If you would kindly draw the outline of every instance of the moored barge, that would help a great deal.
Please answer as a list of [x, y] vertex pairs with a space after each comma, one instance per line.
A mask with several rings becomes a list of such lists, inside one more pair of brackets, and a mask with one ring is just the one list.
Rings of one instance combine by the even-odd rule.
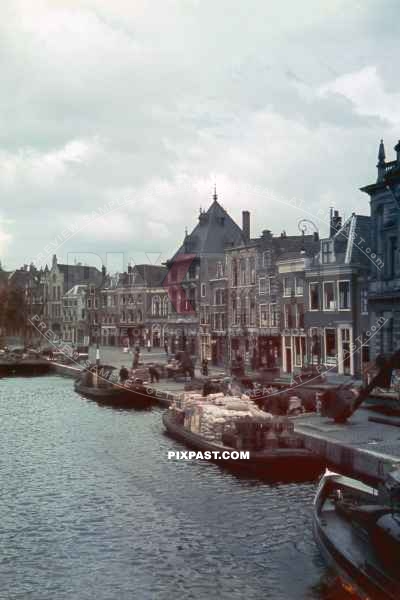
[[[322, 465], [319, 456], [304, 448], [302, 441], [293, 431], [293, 424], [287, 417], [275, 417], [258, 409], [251, 400], [231, 397], [218, 394], [212, 394], [204, 398], [194, 395], [181, 407], [173, 406], [163, 414], [163, 423], [169, 434], [189, 447], [199, 451], [211, 453], [204, 457], [216, 461], [220, 464], [257, 472], [264, 475], [280, 475], [291, 472], [296, 480], [311, 479], [321, 473]], [[247, 452], [244, 457], [242, 451]]]
[[108, 405], [123, 408], [134, 408], [147, 409], [151, 408], [153, 401], [149, 395], [142, 392], [142, 386], [128, 379], [123, 382], [119, 382], [115, 376], [116, 367], [104, 365], [94, 365], [82, 371], [74, 383], [74, 388], [76, 392], [85, 397], [94, 400], [100, 404]]

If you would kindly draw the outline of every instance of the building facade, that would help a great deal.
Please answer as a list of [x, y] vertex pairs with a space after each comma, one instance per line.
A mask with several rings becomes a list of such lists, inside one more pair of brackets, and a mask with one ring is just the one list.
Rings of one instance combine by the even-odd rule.
[[389, 355], [400, 347], [400, 191], [400, 140], [395, 147], [396, 159], [391, 161], [386, 161], [384, 144], [382, 140], [378, 152], [377, 179], [375, 183], [366, 186], [360, 189], [369, 195], [370, 199], [371, 223], [371, 239], [369, 251], [371, 266], [368, 301], [371, 327], [375, 326], [378, 321], [384, 321], [384, 325], [379, 328], [379, 332], [372, 337], [370, 342], [371, 358], [374, 359], [381, 354]]
[[[197, 224], [190, 234], [186, 234], [183, 244], [167, 263], [168, 273], [164, 282], [171, 304], [171, 312], [169, 316], [169, 341], [180, 349], [188, 349], [191, 354], [203, 359], [211, 360], [222, 349], [223, 343], [218, 341], [224, 330], [213, 328], [225, 326], [224, 317], [218, 315], [225, 314], [220, 293], [216, 296], [216, 290], [225, 286], [225, 249], [240, 244], [246, 235], [225, 210], [218, 201], [216, 191], [214, 191], [213, 201], [207, 211], [200, 210]], [[246, 213], [244, 226], [248, 228], [249, 218]], [[220, 304], [218, 310], [215, 305], [217, 299]]]
[[330, 237], [322, 240], [320, 250], [305, 270], [305, 326], [307, 333], [307, 361], [309, 365], [318, 365], [325, 370], [343, 375], [361, 376], [364, 364], [369, 361], [369, 339], [367, 335], [369, 325], [368, 308], [368, 280], [371, 266], [369, 257], [364, 248], [369, 248], [370, 226], [370, 216], [352, 214], [342, 226], [339, 215], [334, 213]]

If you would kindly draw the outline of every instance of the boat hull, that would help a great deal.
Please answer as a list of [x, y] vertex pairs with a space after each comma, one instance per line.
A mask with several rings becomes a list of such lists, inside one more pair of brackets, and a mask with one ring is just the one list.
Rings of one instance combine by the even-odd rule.
[[[322, 467], [320, 459], [307, 449], [278, 448], [264, 451], [249, 451], [249, 459], [240, 458], [236, 459], [230, 458], [216, 458], [210, 459], [220, 464], [238, 469], [274, 476], [283, 474], [294, 475], [296, 480], [306, 480], [313, 479], [321, 473]], [[169, 435], [193, 449], [203, 452], [208, 451], [221, 453], [228, 451], [232, 452], [236, 449], [214, 443], [195, 433], [189, 431], [175, 421], [169, 410], [162, 415], [163, 423]]]
[[91, 400], [95, 400], [97, 403], [122, 408], [129, 408], [150, 409], [153, 402], [150, 397], [141, 393], [133, 388], [125, 388], [122, 386], [116, 386], [111, 389], [98, 388], [82, 385], [79, 381], [74, 384], [75, 391], [82, 396]]
[[[324, 507], [327, 491], [328, 479], [336, 474], [329, 472], [329, 476], [325, 475], [320, 484], [314, 502], [313, 525], [313, 533], [315, 541], [325, 561], [330, 568], [337, 573], [345, 589], [355, 594], [358, 598], [384, 599], [395, 600], [400, 597], [400, 587], [398, 583], [386, 577], [383, 571], [381, 571], [365, 558], [360, 551], [360, 545], [353, 544], [356, 540], [356, 533], [352, 536], [351, 525], [347, 525], [347, 530], [342, 526], [343, 532], [340, 536], [340, 528], [336, 528], [336, 536], [332, 535], [332, 526], [328, 518], [329, 514], [324, 512]], [[365, 495], [368, 486], [361, 484], [365, 491]], [[341, 542], [339, 546], [338, 539]]]
[[0, 376], [6, 377], [13, 376], [30, 376], [43, 375], [49, 373], [50, 369], [50, 361], [38, 359], [39, 360], [31, 359], [21, 359], [23, 360], [8, 361], [0, 360]]

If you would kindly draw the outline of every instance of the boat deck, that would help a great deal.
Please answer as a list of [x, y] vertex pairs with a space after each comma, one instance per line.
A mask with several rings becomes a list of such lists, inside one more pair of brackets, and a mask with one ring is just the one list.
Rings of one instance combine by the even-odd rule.
[[392, 580], [383, 569], [371, 545], [368, 541], [367, 534], [362, 528], [350, 523], [347, 519], [340, 516], [335, 509], [334, 503], [330, 500], [326, 500], [324, 507], [320, 514], [321, 536], [325, 538], [320, 540], [325, 548], [324, 554], [329, 553], [328, 561], [336, 563], [348, 576], [363, 586], [367, 580], [374, 582], [375, 587], [381, 590], [382, 597], [395, 599], [400, 597], [400, 581]]

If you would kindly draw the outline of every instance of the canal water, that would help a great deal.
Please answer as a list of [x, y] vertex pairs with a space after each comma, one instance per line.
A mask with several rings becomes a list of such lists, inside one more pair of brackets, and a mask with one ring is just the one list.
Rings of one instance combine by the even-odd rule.
[[181, 446], [164, 435], [161, 421], [162, 409], [142, 412], [101, 407], [74, 394], [72, 380], [50, 377], [0, 379], [0, 460], [1, 490], [0, 557], [0, 600], [52, 600], [197, 599], [282, 599], [321, 598], [325, 567], [312, 538], [311, 513], [315, 483], [283, 484], [242, 479], [208, 462], [176, 462], [167, 460], [167, 451]]

